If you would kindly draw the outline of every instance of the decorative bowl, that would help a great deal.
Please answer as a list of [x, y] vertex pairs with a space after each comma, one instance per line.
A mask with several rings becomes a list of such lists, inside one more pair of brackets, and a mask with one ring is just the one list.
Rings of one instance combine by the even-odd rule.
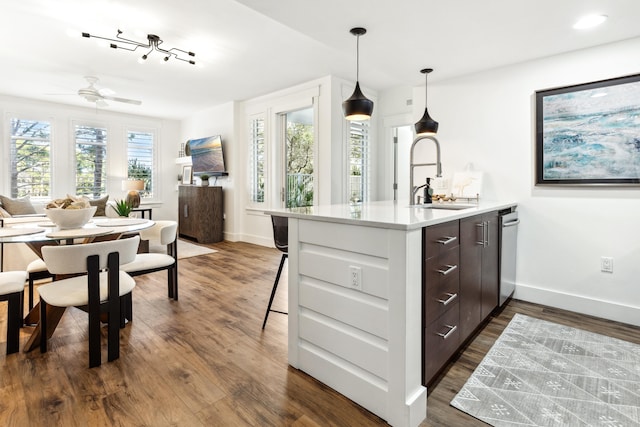
[[96, 212], [98, 206], [92, 206], [88, 208], [76, 209], [48, 208], [44, 210], [48, 218], [61, 229], [67, 229], [80, 228], [84, 226]]

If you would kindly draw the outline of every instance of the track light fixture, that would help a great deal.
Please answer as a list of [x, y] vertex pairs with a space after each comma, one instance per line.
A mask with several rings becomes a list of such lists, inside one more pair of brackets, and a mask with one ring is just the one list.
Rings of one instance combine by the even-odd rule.
[[427, 107], [427, 78], [428, 74], [434, 70], [430, 68], [420, 70], [421, 73], [425, 74], [425, 109], [424, 113], [422, 117], [415, 125], [415, 131], [417, 135], [436, 135], [438, 128], [438, 123], [430, 117]]
[[183, 58], [178, 55], [181, 53], [190, 57], [195, 57], [195, 53], [176, 48], [172, 48], [167, 50], [160, 47], [163, 41], [159, 36], [152, 34], [147, 34], [147, 43], [138, 42], [133, 40], [127, 39], [121, 36], [122, 32], [119, 28], [117, 31], [116, 39], [108, 38], [94, 35], [84, 32], [82, 33], [82, 37], [89, 38], [94, 38], [111, 42], [108, 46], [114, 49], [122, 49], [130, 51], [134, 51], [138, 48], [149, 49], [149, 51], [140, 58], [138, 62], [143, 62], [147, 59], [149, 54], [155, 50], [156, 51], [164, 55], [164, 62], [168, 61], [172, 57], [181, 61], [187, 62], [190, 64], [195, 65], [195, 61], [193, 59]]
[[357, 40], [357, 57], [356, 80], [356, 87], [351, 97], [344, 101], [342, 105], [344, 114], [346, 119], [352, 121], [361, 121], [370, 119], [373, 109], [374, 103], [363, 95], [359, 85], [359, 37], [367, 32], [365, 28], [356, 27], [351, 29], [350, 33], [356, 36]]

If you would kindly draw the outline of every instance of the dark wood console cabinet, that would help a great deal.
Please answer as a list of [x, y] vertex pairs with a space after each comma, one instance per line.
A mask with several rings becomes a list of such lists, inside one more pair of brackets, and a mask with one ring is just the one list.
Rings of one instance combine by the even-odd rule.
[[499, 285], [499, 231], [498, 212], [492, 212], [424, 228], [423, 237], [423, 385], [430, 386], [437, 376], [465, 342], [498, 305]]
[[213, 243], [223, 241], [223, 194], [222, 187], [218, 186], [208, 186], [180, 185], [178, 206], [179, 210], [179, 235], [194, 239], [200, 243]]

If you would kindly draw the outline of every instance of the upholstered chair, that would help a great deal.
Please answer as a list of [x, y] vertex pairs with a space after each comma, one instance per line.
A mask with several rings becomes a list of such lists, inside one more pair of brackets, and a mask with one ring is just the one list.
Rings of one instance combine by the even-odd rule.
[[19, 335], [23, 320], [23, 306], [24, 284], [27, 277], [26, 271], [9, 271], [7, 272], [0, 272], [0, 301], [8, 301], [8, 306], [7, 335], [6, 354], [16, 353], [19, 349]]
[[41, 352], [47, 352], [47, 309], [49, 305], [57, 307], [79, 307], [89, 312], [89, 367], [99, 366], [101, 362], [100, 325], [101, 313], [106, 314], [108, 325], [108, 361], [119, 358], [119, 330], [123, 322], [121, 310], [135, 286], [135, 280], [126, 273], [120, 270], [120, 265], [134, 261], [140, 239], [138, 235], [134, 237], [87, 244], [48, 246], [42, 247], [42, 255], [49, 271], [58, 278], [62, 275], [66, 278], [42, 285], [37, 289], [40, 296]]
[[30, 311], [34, 305], [34, 285], [36, 280], [40, 280], [49, 278], [53, 278], [53, 274], [49, 272], [45, 263], [42, 259], [38, 258], [28, 264], [26, 270], [28, 274], [28, 306]]
[[121, 269], [134, 277], [141, 275], [163, 270], [167, 270], [168, 278], [168, 297], [178, 301], [178, 273], [177, 250], [177, 221], [160, 220], [155, 222], [154, 226], [139, 231], [141, 240], [148, 240], [150, 245], [154, 243], [166, 246], [166, 253], [139, 253], [132, 262], [122, 265]]

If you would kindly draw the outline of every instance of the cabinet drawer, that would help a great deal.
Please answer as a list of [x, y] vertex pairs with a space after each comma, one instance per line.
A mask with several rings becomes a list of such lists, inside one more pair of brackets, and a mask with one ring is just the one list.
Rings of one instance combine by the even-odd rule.
[[424, 346], [424, 384], [427, 385], [457, 350], [459, 345], [460, 338], [459, 327], [459, 307], [456, 301], [452, 307], [441, 316], [428, 325], [425, 329]]
[[444, 251], [459, 245], [459, 221], [451, 221], [446, 223], [440, 224], [433, 226], [425, 227], [423, 235], [424, 259], [427, 259], [439, 254], [442, 251]]
[[460, 248], [455, 247], [450, 250], [445, 252], [438, 257], [428, 259], [425, 263], [425, 279], [423, 308], [425, 311], [425, 324], [428, 324], [450, 308], [453, 302], [457, 302], [459, 294], [459, 260], [458, 249]]

